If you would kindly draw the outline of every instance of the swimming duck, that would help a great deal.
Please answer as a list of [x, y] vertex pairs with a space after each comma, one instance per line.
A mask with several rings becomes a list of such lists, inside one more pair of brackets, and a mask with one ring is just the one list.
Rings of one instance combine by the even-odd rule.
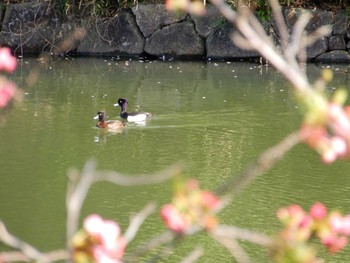
[[106, 128], [109, 130], [120, 130], [124, 128], [125, 126], [126, 125], [122, 122], [117, 120], [110, 120], [106, 121], [105, 119], [106, 115], [104, 111], [99, 111], [95, 117], [94, 118], [94, 119], [98, 119], [98, 121], [96, 125], [96, 127], [101, 128]]
[[121, 118], [126, 119], [131, 122], [144, 122], [152, 116], [151, 113], [147, 112], [134, 112], [130, 113], [126, 112], [127, 106], [128, 106], [128, 102], [127, 99], [121, 98], [119, 98], [118, 101], [114, 106], [120, 106], [121, 108], [120, 116]]

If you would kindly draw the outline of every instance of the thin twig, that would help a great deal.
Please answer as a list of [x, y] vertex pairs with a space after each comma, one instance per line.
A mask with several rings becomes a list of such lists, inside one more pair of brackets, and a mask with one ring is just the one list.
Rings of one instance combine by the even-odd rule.
[[[13, 262], [33, 262], [33, 258], [29, 257], [22, 252], [20, 251], [13, 251], [9, 252], [1, 252], [0, 255], [0, 262], [8, 262], [6, 263]], [[44, 256], [51, 262], [59, 261], [63, 261], [68, 259], [68, 254], [66, 250], [54, 250], [56, 251], [52, 251], [43, 253]]]
[[[291, 67], [284, 57], [279, 53], [275, 46], [266, 41], [262, 38], [258, 32], [260, 32], [260, 28], [256, 29], [252, 27], [251, 23], [257, 19], [251, 15], [249, 19], [245, 16], [237, 16], [234, 10], [233, 10], [227, 5], [225, 1], [221, 0], [212, 0], [212, 2], [219, 10], [225, 17], [229, 22], [233, 23], [243, 36], [245, 37], [252, 47], [268, 60], [269, 60], [272, 65], [284, 75], [286, 79], [288, 79], [295, 89], [300, 91], [311, 90], [310, 85], [307, 79], [301, 72], [299, 68], [295, 68]], [[256, 25], [256, 22], [252, 23]]]
[[[268, 149], [260, 155], [256, 161], [239, 175], [238, 178], [233, 177], [226, 181], [214, 191], [216, 194], [221, 195], [228, 193], [229, 194], [234, 194], [235, 196], [239, 193], [248, 185], [259, 175], [268, 170], [279, 160], [292, 148], [302, 140], [299, 132], [297, 131], [286, 136], [282, 141]], [[232, 199], [229, 200], [232, 201]]]
[[204, 251], [202, 247], [196, 247], [191, 253], [182, 259], [180, 263], [191, 263], [196, 261], [203, 255]]
[[0, 220], [0, 241], [1, 241], [5, 244], [19, 250], [26, 256], [31, 259], [33, 259], [39, 262], [49, 262], [49, 260], [46, 255], [45, 255], [32, 246], [16, 237], [9, 233], [6, 228], [4, 223]]
[[175, 164], [162, 171], [152, 174], [146, 174], [130, 176], [126, 176], [116, 172], [110, 171], [99, 171], [95, 172], [94, 182], [100, 182], [104, 181], [116, 184], [122, 186], [135, 186], [142, 185], [157, 184], [165, 181], [169, 179], [182, 170], [182, 166], [178, 164]]
[[291, 37], [291, 41], [286, 51], [286, 55], [290, 63], [296, 61], [296, 57], [301, 49], [301, 45], [303, 37], [304, 30], [311, 18], [311, 14], [307, 13], [302, 13], [298, 20], [296, 22], [293, 28], [293, 33]]
[[277, 27], [279, 34], [281, 47], [284, 52], [287, 48], [289, 41], [289, 35], [288, 31], [283, 15], [281, 7], [278, 2], [277, 0], [270, 0], [270, 5]]
[[[152, 175], [153, 174], [149, 174], [134, 176], [125, 176], [116, 172], [106, 171], [104, 172], [96, 171], [96, 164], [94, 161], [90, 161], [85, 164], [80, 177], [77, 175], [76, 171], [73, 170], [69, 176], [70, 179], [67, 190], [67, 244], [69, 250], [71, 239], [78, 230], [81, 209], [84, 201], [92, 184], [105, 181], [124, 186], [135, 186], [140, 185], [155, 184], [163, 182], [173, 176], [181, 170], [180, 165], [174, 165], [165, 170]], [[154, 210], [154, 204], [146, 207], [132, 223], [132, 227], [138, 227], [133, 229], [129, 227], [126, 233], [128, 241], [131, 241], [134, 237], [138, 228], [146, 216], [148, 216], [150, 212]]]
[[132, 241], [135, 237], [137, 233], [138, 230], [147, 217], [154, 211], [156, 207], [154, 203], [149, 203], [144, 209], [139, 212], [132, 218], [130, 223], [124, 235], [128, 243]]
[[[78, 230], [78, 225], [79, 217], [82, 205], [92, 184], [94, 175], [94, 171], [96, 166], [95, 162], [90, 161], [86, 163], [82, 172], [81, 178], [77, 184], [74, 190], [70, 195], [70, 198], [66, 200], [67, 212], [67, 245], [69, 245], [71, 240], [73, 236]], [[72, 187], [69, 187], [70, 191], [72, 190]]]
[[172, 232], [168, 230], [154, 237], [150, 240], [138, 247], [131, 253], [129, 258], [125, 261], [130, 262], [139, 262], [139, 257], [140, 257], [148, 252], [153, 250], [165, 244], [169, 243], [175, 239], [176, 235]]
[[272, 246], [274, 242], [272, 238], [264, 234], [246, 229], [244, 229], [229, 225], [219, 225], [213, 229], [210, 233], [213, 234], [218, 237], [223, 237], [248, 241], [252, 243], [254, 243], [264, 247], [270, 247]]
[[222, 245], [228, 250], [238, 263], [250, 263], [251, 261], [249, 257], [245, 251], [239, 244], [237, 240], [235, 239], [224, 237], [220, 237], [212, 233], [211, 236], [212, 238]]

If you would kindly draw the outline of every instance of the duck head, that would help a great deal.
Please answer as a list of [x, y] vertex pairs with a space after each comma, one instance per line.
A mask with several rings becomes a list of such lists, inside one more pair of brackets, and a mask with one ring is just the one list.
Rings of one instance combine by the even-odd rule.
[[94, 118], [94, 119], [98, 119], [100, 121], [104, 121], [105, 119], [105, 112], [101, 111], [99, 111], [95, 117]]
[[123, 98], [119, 98], [117, 102], [117, 103], [114, 104], [114, 106], [119, 106], [121, 107], [121, 111], [126, 111], [128, 104], [128, 103], [127, 99]]

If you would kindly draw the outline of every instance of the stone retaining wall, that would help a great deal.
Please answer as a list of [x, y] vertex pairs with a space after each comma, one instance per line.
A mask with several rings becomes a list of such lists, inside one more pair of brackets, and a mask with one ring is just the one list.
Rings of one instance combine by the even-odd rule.
[[[63, 17], [46, 2], [42, 3], [33, 2], [20, 4], [9, 4], [0, 14], [0, 45], [10, 46], [18, 54], [51, 52], [77, 28], [82, 27], [86, 29], [84, 37], [70, 46], [68, 50], [80, 56], [122, 56], [133, 57], [146, 56], [167, 59], [175, 58], [184, 59], [223, 59], [232, 60], [253, 58], [260, 57], [256, 52], [243, 50], [235, 46], [230, 40], [230, 36], [235, 30], [212, 6], [208, 6], [208, 15], [204, 17], [198, 17], [181, 13], [168, 13], [163, 5], [156, 4], [140, 5], [131, 9], [121, 10], [119, 14], [115, 17], [96, 21], [89, 18], [77, 21], [73, 21]], [[335, 13], [330, 11], [310, 10], [313, 16], [306, 29], [310, 33], [323, 24], [332, 26], [332, 33], [328, 36], [321, 39], [307, 49], [307, 60], [321, 61], [350, 62], [350, 36], [349, 19], [344, 9]], [[298, 9], [284, 9], [284, 15], [290, 30], [298, 15], [306, 10]], [[273, 23], [264, 22], [264, 27], [274, 40], [278, 39]]]

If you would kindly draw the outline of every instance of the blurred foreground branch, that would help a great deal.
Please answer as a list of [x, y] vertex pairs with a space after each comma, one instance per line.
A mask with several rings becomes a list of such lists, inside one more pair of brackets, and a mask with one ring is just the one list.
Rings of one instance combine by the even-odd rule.
[[48, 253], [42, 253], [32, 246], [9, 233], [6, 228], [3, 222], [0, 220], [0, 241], [7, 245], [11, 247], [19, 250], [20, 251], [8, 252], [4, 252], [0, 253], [0, 262], [11, 262], [26, 261], [30, 261], [34, 260], [38, 262], [50, 262], [54, 261], [67, 259], [67, 254], [65, 250], [60, 250]]
[[331, 28], [327, 25], [317, 30], [317, 34], [314, 34], [311, 41], [303, 32], [305, 27], [308, 23], [310, 19], [310, 15], [305, 13], [299, 19], [294, 26], [293, 33], [290, 37], [281, 12], [281, 9], [277, 0], [270, 0], [270, 4], [274, 15], [281, 38], [281, 47], [276, 47], [266, 33], [263, 27], [254, 15], [252, 15], [249, 9], [244, 7], [239, 9], [239, 16], [224, 0], [215, 0], [210, 1], [215, 5], [228, 21], [234, 24], [244, 38], [235, 36], [234, 39], [240, 39], [236, 42], [241, 47], [246, 48], [248, 47], [257, 51], [264, 57], [279, 71], [280, 71], [296, 90], [311, 92], [311, 87], [304, 71], [300, 66], [298, 59], [298, 54], [305, 52], [306, 45], [315, 41], [316, 36], [319, 38], [330, 33]]
[[[163, 171], [153, 174], [133, 176], [124, 176], [119, 173], [110, 171], [106, 172], [96, 171], [96, 163], [92, 161], [86, 163], [81, 174], [74, 170], [68, 173], [69, 180], [67, 192], [67, 244], [68, 244], [78, 229], [80, 213], [83, 203], [92, 184], [99, 182], [108, 182], [123, 186], [135, 186], [140, 185], [155, 184], [163, 182], [180, 172], [181, 168], [180, 165], [174, 165]], [[138, 227], [143, 222], [144, 218], [150, 214], [154, 209], [154, 205], [147, 206], [142, 214], [135, 218], [133, 225]], [[134, 230], [129, 228], [127, 232], [128, 236], [128, 239], [132, 239], [136, 233], [133, 233]]]
[[226, 181], [220, 186], [214, 192], [219, 195], [223, 195], [228, 194], [226, 202], [231, 202], [233, 197], [229, 196], [231, 195], [236, 196], [258, 176], [264, 172], [268, 171], [278, 161], [283, 158], [283, 157], [287, 152], [301, 141], [302, 137], [298, 131], [287, 135], [282, 141], [263, 152], [254, 163], [246, 168], [246, 170], [242, 171], [240, 175], [233, 177]]

